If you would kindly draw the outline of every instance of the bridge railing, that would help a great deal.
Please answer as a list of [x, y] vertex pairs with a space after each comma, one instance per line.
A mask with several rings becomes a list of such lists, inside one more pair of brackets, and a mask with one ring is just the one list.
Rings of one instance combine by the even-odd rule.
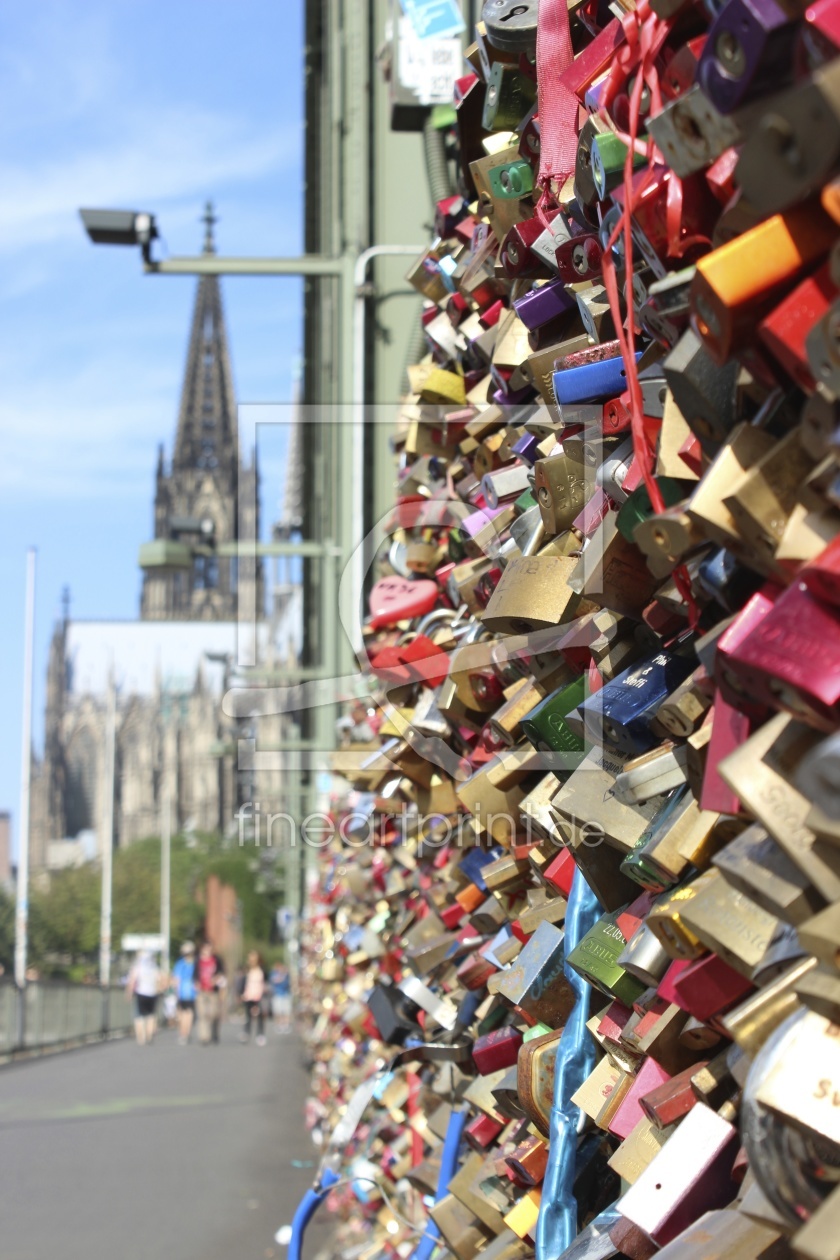
[[29, 981], [22, 991], [11, 981], [0, 981], [0, 1057], [71, 1047], [125, 1033], [131, 1028], [133, 1013], [132, 999], [122, 986], [109, 986], [106, 990], [99, 986], [51, 980]]

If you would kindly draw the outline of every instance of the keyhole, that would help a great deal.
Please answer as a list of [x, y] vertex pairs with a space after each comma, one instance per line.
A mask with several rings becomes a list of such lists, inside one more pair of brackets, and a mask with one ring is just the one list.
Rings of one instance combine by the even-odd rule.
[[500, 21], [504, 22], [522, 14], [527, 13], [529, 5], [516, 5], [506, 14], [500, 18]]

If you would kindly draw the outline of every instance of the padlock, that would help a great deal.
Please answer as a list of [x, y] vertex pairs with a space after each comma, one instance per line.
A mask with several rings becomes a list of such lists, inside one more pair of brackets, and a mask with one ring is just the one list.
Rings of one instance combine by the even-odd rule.
[[791, 287], [809, 265], [819, 262], [833, 244], [835, 227], [818, 205], [809, 204], [778, 214], [699, 260], [690, 291], [692, 321], [713, 359], [721, 366], [726, 363], [749, 335], [757, 317], [761, 318], [786, 287]]
[[735, 175], [737, 183], [753, 206], [763, 215], [786, 209], [822, 185], [833, 168], [840, 145], [840, 117], [837, 110], [838, 93], [840, 89], [840, 69], [836, 60], [815, 71], [810, 79], [765, 101], [761, 125], [751, 129], [742, 147]]
[[[581, 847], [591, 847], [594, 853], [603, 841], [623, 853], [631, 852], [661, 804], [656, 798], [637, 807], [625, 806], [614, 795], [614, 783], [627, 761], [621, 754], [596, 746], [588, 752], [579, 766], [556, 793], [551, 803], [552, 810], [561, 828], [571, 843], [579, 829]], [[622, 880], [622, 887], [633, 889], [629, 881]]]
[[675, 1237], [705, 1211], [725, 1206], [734, 1196], [732, 1170], [738, 1145], [737, 1130], [708, 1107], [692, 1108], [675, 1131], [670, 1141], [654, 1158], [635, 1183], [619, 1200], [618, 1211], [638, 1227], [660, 1247]]
[[792, 69], [793, 41], [796, 24], [774, 0], [728, 0], [711, 25], [698, 67], [697, 78], [705, 93], [721, 113], [729, 114], [749, 99], [772, 89], [785, 79]]
[[840, 694], [835, 694], [834, 678], [838, 671], [832, 651], [836, 638], [837, 613], [810, 594], [804, 584], [797, 582], [788, 588], [729, 655], [726, 667], [726, 677], [737, 682], [738, 690], [769, 706], [781, 708], [818, 729], [830, 731], [838, 724]]
[[606, 353], [602, 357], [591, 352], [580, 352], [588, 357], [580, 362], [580, 356], [565, 355], [559, 362], [561, 366], [554, 371], [553, 381], [555, 397], [560, 405], [606, 399], [621, 393], [625, 387], [627, 373], [620, 355], [608, 353], [615, 349], [615, 343], [608, 342], [597, 349]]
[[482, 123], [486, 130], [508, 131], [519, 124], [523, 116], [529, 112], [536, 98], [536, 85], [530, 77], [521, 73], [515, 66], [497, 60], [492, 67], [487, 83]]
[[731, 841], [712, 861], [733, 888], [743, 893], [768, 913], [789, 923], [799, 925], [823, 906], [824, 900], [819, 891], [763, 828], [754, 823]]
[[584, 701], [581, 707], [586, 727], [593, 742], [603, 743], [628, 755], [642, 753], [655, 746], [656, 738], [650, 730], [650, 722], [660, 704], [676, 686], [692, 672], [691, 659], [660, 651], [646, 660], [626, 670], [610, 683]]
[[593, 145], [599, 135], [612, 134], [607, 124], [594, 114], [588, 117], [582, 129], [578, 140], [575, 170], [575, 192], [582, 206], [592, 206], [598, 199], [598, 193], [595, 181], [595, 174], [592, 162]]
[[562, 533], [570, 528], [594, 489], [594, 478], [581, 461], [576, 461], [562, 451], [548, 458], [538, 460], [534, 466], [534, 482], [535, 494], [546, 533], [552, 536]]
[[563, 1023], [574, 1001], [574, 995], [564, 973], [563, 933], [549, 923], [541, 923], [513, 964], [499, 975], [495, 991], [534, 1020], [544, 1020], [551, 1026]]
[[520, 720], [522, 733], [538, 751], [549, 756], [550, 768], [556, 772], [575, 768], [581, 762], [585, 749], [584, 741], [570, 730], [564, 720], [568, 713], [583, 701], [587, 693], [587, 684], [585, 675], [576, 680], [563, 686], [544, 699]]
[[520, 1048], [517, 1061], [517, 1093], [526, 1116], [542, 1135], [548, 1137], [550, 1130], [550, 1114], [554, 1095], [555, 1063], [560, 1035], [559, 1030], [527, 1038]]
[[580, 597], [568, 586], [568, 578], [577, 563], [569, 558], [535, 556], [528, 558], [514, 559], [507, 565], [486, 609], [480, 614], [483, 625], [493, 633], [525, 634], [559, 625], [572, 618]]

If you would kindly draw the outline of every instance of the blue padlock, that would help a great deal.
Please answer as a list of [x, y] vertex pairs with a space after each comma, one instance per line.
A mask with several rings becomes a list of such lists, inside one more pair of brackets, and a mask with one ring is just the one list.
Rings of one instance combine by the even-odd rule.
[[[626, 387], [626, 372], [621, 355], [601, 361], [561, 370], [553, 373], [553, 385], [557, 402], [561, 405], [619, 397]], [[637, 352], [636, 357], [637, 362], [641, 357], [641, 352]]]
[[579, 706], [587, 734], [594, 742], [616, 749], [631, 757], [655, 748], [662, 740], [651, 732], [649, 724], [661, 704], [689, 675], [696, 666], [695, 659], [661, 650], [624, 671], [598, 691], [590, 696]]
[[504, 850], [498, 845], [490, 849], [484, 849], [476, 847], [470, 849], [458, 865], [458, 869], [464, 874], [467, 879], [478, 887], [480, 891], [487, 892], [486, 885], [481, 875], [481, 869], [504, 854]]

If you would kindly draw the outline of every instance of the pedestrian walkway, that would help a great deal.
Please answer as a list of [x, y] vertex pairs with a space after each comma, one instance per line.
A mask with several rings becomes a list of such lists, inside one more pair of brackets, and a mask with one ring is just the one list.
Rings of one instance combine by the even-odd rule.
[[[0, 1069], [0, 1212], [3, 1260], [40, 1260], [53, 1255], [69, 1260], [259, 1260], [282, 1259], [286, 1251], [273, 1240], [278, 1228], [291, 1220], [297, 1202], [313, 1179], [317, 1157], [302, 1120], [308, 1082], [298, 1038], [270, 1036], [264, 1048], [238, 1043], [239, 1025], [224, 1025], [220, 1046], [177, 1045], [174, 1033], [164, 1033], [148, 1048], [129, 1041], [112, 1042]], [[313, 1257], [330, 1235], [325, 1213], [307, 1234], [306, 1256]]]

